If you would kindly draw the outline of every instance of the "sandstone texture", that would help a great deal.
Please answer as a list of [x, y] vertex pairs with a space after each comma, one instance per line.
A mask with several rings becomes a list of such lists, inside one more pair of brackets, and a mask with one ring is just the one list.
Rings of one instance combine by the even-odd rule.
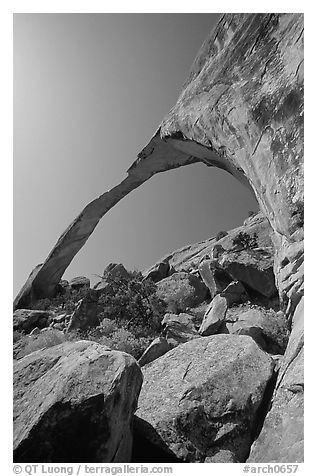
[[281, 311], [277, 313], [272, 310], [268, 311], [260, 308], [254, 308], [248, 309], [246, 306], [246, 309], [240, 309], [231, 314], [230, 311], [226, 317], [226, 327], [230, 334], [243, 335], [249, 335], [254, 339], [263, 350], [273, 354], [284, 354], [289, 340], [289, 334], [288, 325], [285, 317]]
[[270, 357], [260, 349], [250, 337], [218, 335], [194, 340], [179, 346], [143, 368], [144, 381], [139, 400], [137, 416], [150, 423], [160, 437], [178, 459], [189, 462], [203, 462], [210, 454], [214, 454], [225, 448], [233, 453], [238, 461], [242, 461], [248, 454], [250, 443], [250, 432], [256, 424], [256, 414], [262, 400], [265, 389], [272, 376], [274, 364]]
[[107, 462], [116, 463], [130, 461], [132, 442], [131, 424], [142, 382], [141, 372], [135, 360], [127, 354], [110, 350], [106, 347], [87, 341], [81, 341], [73, 343], [66, 343], [41, 351], [35, 352], [17, 361], [14, 367], [14, 462], [70, 462]]

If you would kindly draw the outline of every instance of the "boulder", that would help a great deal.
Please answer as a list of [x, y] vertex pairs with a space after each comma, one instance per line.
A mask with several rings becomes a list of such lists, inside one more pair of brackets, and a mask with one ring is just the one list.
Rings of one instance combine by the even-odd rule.
[[129, 278], [129, 274], [123, 264], [119, 263], [120, 264], [114, 263], [109, 263], [105, 269], [103, 275], [103, 279], [105, 279], [110, 276], [117, 276], [125, 278]]
[[233, 281], [221, 292], [221, 296], [225, 297], [228, 305], [228, 307], [230, 307], [234, 304], [239, 304], [245, 302], [248, 298], [248, 294], [245, 288], [241, 282], [237, 281]]
[[281, 311], [277, 312], [273, 310], [268, 310], [257, 307], [249, 308], [247, 305], [246, 308], [238, 308], [234, 315], [235, 322], [232, 321], [233, 316], [228, 313], [226, 326], [230, 334], [243, 335], [249, 335], [255, 340], [262, 349], [273, 354], [283, 354], [287, 346], [289, 335], [288, 325], [285, 316]]
[[13, 347], [13, 355], [14, 359], [20, 359], [36, 351], [46, 349], [58, 345], [66, 341], [63, 331], [61, 333], [58, 329], [48, 328], [34, 333], [33, 332], [17, 341]]
[[53, 314], [49, 311], [35, 310], [23, 309], [19, 309], [13, 312], [13, 331], [22, 331], [28, 333], [32, 331], [35, 327], [42, 328], [47, 327], [52, 318]]
[[73, 278], [69, 281], [69, 285], [71, 289], [76, 290], [87, 287], [88, 289], [90, 286], [90, 281], [87, 277], [81, 276]]
[[[186, 462], [203, 462], [211, 451], [214, 456], [225, 448], [233, 454], [237, 461], [242, 461], [247, 457], [252, 440], [251, 435], [257, 420], [257, 411], [261, 403], [265, 390], [272, 375], [274, 364], [270, 356], [261, 350], [250, 337], [243, 336], [217, 335], [193, 340], [177, 347], [143, 368], [144, 381], [139, 400], [137, 416], [152, 426], [154, 432], [147, 432], [142, 436], [155, 445], [161, 445], [160, 439], [179, 460]], [[152, 436], [157, 432], [158, 438]]]
[[218, 263], [216, 259], [210, 260], [204, 260], [199, 266], [199, 273], [201, 278], [210, 291], [211, 298], [223, 291], [226, 287], [232, 280], [231, 276], [226, 273], [218, 268]]
[[95, 327], [99, 325], [98, 312], [98, 294], [95, 290], [90, 290], [85, 297], [78, 301], [76, 305], [75, 309], [70, 318], [70, 320], [67, 328], [67, 332], [73, 331], [78, 329], [83, 330], [87, 329], [91, 327]]
[[100, 292], [106, 292], [109, 283], [109, 279], [114, 278], [118, 278], [129, 279], [130, 277], [129, 273], [124, 266], [120, 263], [119, 264], [115, 263], [109, 263], [105, 269], [101, 281], [100, 281], [94, 285], [93, 289]]
[[172, 274], [173, 270], [171, 270], [168, 261], [162, 261], [154, 265], [149, 269], [143, 273], [144, 277], [144, 279], [150, 279], [155, 282], [158, 282]]
[[166, 313], [161, 323], [163, 332], [170, 347], [171, 348], [175, 347], [180, 344], [196, 338], [200, 337], [195, 327], [194, 322], [194, 317], [186, 313], [182, 313], [178, 315], [169, 313]]
[[256, 292], [266, 297], [271, 297], [277, 294], [273, 269], [273, 263], [272, 250], [258, 249], [249, 248], [237, 251], [224, 251], [218, 259], [218, 265], [235, 280], [240, 281]]
[[293, 321], [293, 328], [285, 354], [280, 363], [280, 367], [277, 382], [272, 401], [271, 408], [266, 417], [262, 428], [252, 447], [248, 460], [251, 463], [300, 463], [304, 461], [304, 327], [303, 323], [304, 319], [304, 301], [302, 299], [296, 309]]
[[194, 307], [204, 301], [208, 293], [208, 289], [202, 281], [195, 276], [185, 272], [178, 272], [162, 280], [157, 283], [157, 296], [167, 302], [169, 309], [173, 311], [180, 312], [184, 311], [188, 308]]
[[164, 337], [157, 337], [148, 347], [144, 352], [138, 361], [138, 362], [141, 368], [142, 367], [163, 355], [171, 349], [172, 347], [168, 342], [166, 338]]
[[14, 462], [68, 463], [85, 462], [105, 462], [118, 463], [130, 461], [132, 442], [131, 424], [142, 382], [142, 375], [139, 367], [133, 357], [125, 353], [111, 350], [106, 347], [89, 341], [66, 343], [39, 352], [35, 352], [16, 362], [14, 368]]
[[204, 318], [198, 331], [200, 335], [205, 336], [209, 336], [216, 333], [220, 328], [225, 319], [226, 314], [228, 307], [227, 301], [225, 297], [219, 294], [215, 296], [205, 314]]

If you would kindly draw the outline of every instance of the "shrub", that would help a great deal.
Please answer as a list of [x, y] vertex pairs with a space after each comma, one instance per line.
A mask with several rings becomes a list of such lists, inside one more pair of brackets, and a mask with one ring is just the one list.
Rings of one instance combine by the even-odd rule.
[[[100, 325], [85, 331], [77, 330], [65, 334], [65, 339], [70, 341], [91, 340], [107, 346], [115, 350], [120, 350], [131, 354], [136, 358], [140, 357], [143, 352], [153, 339], [157, 337], [161, 322], [167, 306], [165, 302], [156, 295], [157, 286], [151, 279], [144, 280], [141, 272], [133, 271], [127, 276], [107, 276], [107, 284], [106, 291], [100, 294], [98, 301], [98, 318]], [[82, 288], [78, 290], [68, 289], [62, 294], [50, 299], [43, 299], [37, 302], [33, 309], [57, 311], [62, 310], [68, 313], [73, 312], [78, 301], [87, 295], [89, 288]], [[35, 350], [41, 344], [34, 339], [25, 341], [29, 344], [27, 352]], [[17, 340], [22, 336], [18, 335], [14, 337]]]
[[254, 248], [258, 246], [256, 233], [252, 234], [254, 235], [252, 236], [247, 233], [243, 232], [239, 232], [235, 237], [233, 240], [233, 245], [239, 248], [245, 249], [248, 248]]
[[129, 278], [118, 276], [109, 276], [107, 280], [107, 292], [101, 294], [98, 302], [100, 310], [99, 315], [99, 321], [106, 319], [114, 320], [118, 323], [124, 323], [127, 327], [135, 325], [139, 325], [154, 329], [158, 329], [160, 321], [166, 308], [166, 303], [156, 295], [156, 285], [151, 279], [143, 280], [143, 276], [139, 273], [134, 272]]
[[59, 309], [71, 314], [75, 309], [75, 307], [78, 301], [86, 296], [90, 288], [84, 287], [77, 290], [67, 288], [64, 293], [57, 294], [56, 297], [49, 298], [45, 298], [37, 301], [33, 307], [33, 309], [40, 310], [49, 310], [53, 311]]
[[106, 346], [113, 350], [123, 351], [130, 354], [138, 359], [156, 336], [157, 338], [157, 333], [146, 331], [141, 327], [133, 327], [130, 329], [117, 325], [114, 321], [106, 320], [106, 325], [103, 324], [96, 328], [85, 331], [72, 331], [66, 334], [65, 338], [70, 341], [86, 340], [90, 340]]
[[60, 344], [65, 341], [64, 335], [59, 331], [54, 330], [54, 328], [36, 335], [26, 335], [21, 337], [17, 344], [14, 348], [14, 358], [21, 358], [31, 353], [40, 349], [45, 349]]

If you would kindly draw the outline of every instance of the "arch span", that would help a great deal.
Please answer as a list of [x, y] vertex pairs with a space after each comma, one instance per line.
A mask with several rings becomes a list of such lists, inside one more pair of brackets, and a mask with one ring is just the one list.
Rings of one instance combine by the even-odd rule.
[[217, 153], [206, 147], [189, 140], [182, 140], [169, 138], [165, 140], [160, 136], [160, 129], [146, 147], [142, 150], [137, 159], [128, 170], [127, 176], [122, 182], [88, 204], [70, 225], [60, 237], [44, 263], [35, 268], [14, 301], [14, 309], [28, 306], [37, 299], [54, 295], [56, 288], [66, 269], [92, 233], [103, 216], [125, 196], [151, 178], [155, 174], [198, 162], [202, 162], [209, 166], [216, 166], [228, 171], [244, 184], [250, 187], [243, 173], [230, 164], [225, 163]]

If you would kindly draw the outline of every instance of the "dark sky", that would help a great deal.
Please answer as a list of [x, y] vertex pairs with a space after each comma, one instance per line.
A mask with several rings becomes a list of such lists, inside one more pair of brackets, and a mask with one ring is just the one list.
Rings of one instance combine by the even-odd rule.
[[[160, 122], [176, 101], [198, 49], [219, 18], [217, 14], [14, 14], [14, 295], [18, 291], [35, 265], [44, 261], [60, 235], [87, 203], [121, 181], [130, 165], [157, 129]], [[129, 269], [145, 269], [165, 254], [186, 244], [202, 240], [242, 223], [249, 210], [257, 210], [257, 204], [250, 192], [228, 174], [220, 170], [197, 164], [157, 175], [126, 197], [104, 217], [91, 237], [65, 273], [66, 280], [78, 275], [85, 275], [95, 281], [93, 274], [101, 274], [108, 262], [121, 262]]]

